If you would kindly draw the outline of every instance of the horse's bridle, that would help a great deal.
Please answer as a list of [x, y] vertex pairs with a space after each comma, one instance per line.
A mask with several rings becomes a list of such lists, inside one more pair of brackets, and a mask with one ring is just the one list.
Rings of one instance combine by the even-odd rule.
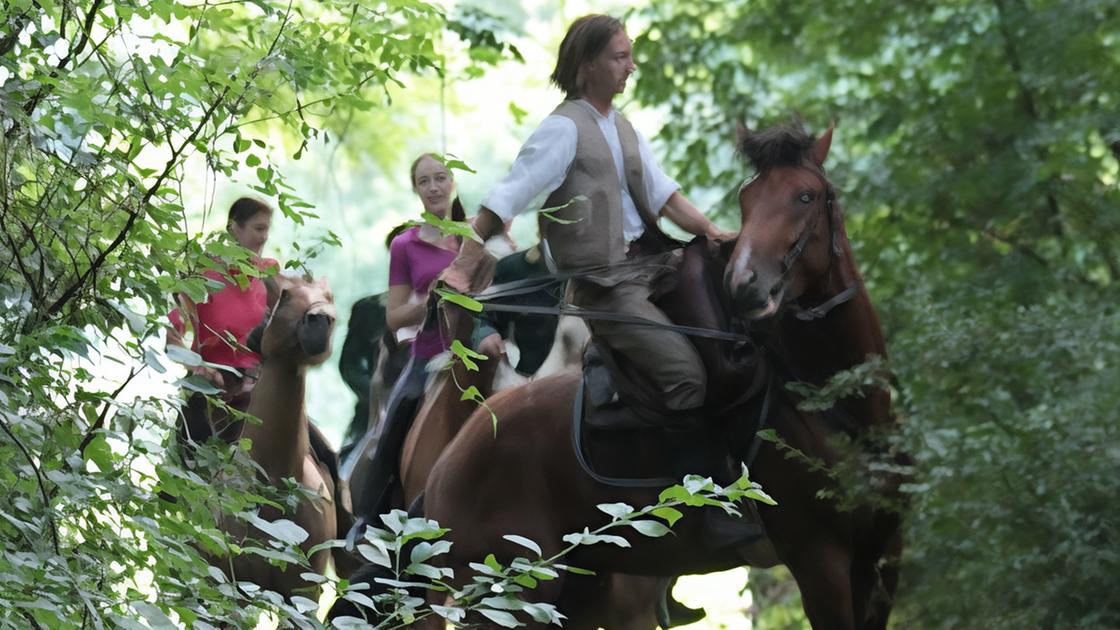
[[[834, 259], [843, 254], [836, 226], [838, 220], [835, 202], [835, 191], [825, 176], [823, 166], [812, 170], [823, 183], [826, 190], [824, 208], [824, 212], [814, 213], [813, 219], [802, 231], [798, 238], [784, 256], [779, 266], [780, 282], [784, 283], [794, 264], [800, 256], [819, 223], [821, 214], [826, 216], [828, 223], [828, 235], [830, 251], [827, 274], [831, 275]], [[858, 291], [860, 282], [855, 282], [824, 302], [814, 307], [804, 308], [798, 305], [796, 301], [786, 305], [797, 318], [806, 321], [823, 318], [834, 308], [852, 299]], [[761, 174], [756, 174], [741, 185], [739, 193], [755, 182]]]

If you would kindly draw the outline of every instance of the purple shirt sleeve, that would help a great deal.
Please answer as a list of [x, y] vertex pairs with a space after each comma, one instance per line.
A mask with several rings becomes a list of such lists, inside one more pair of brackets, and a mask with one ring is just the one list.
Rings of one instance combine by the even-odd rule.
[[406, 285], [413, 288], [408, 250], [408, 243], [412, 230], [408, 230], [394, 238], [390, 247], [389, 282], [389, 286]]

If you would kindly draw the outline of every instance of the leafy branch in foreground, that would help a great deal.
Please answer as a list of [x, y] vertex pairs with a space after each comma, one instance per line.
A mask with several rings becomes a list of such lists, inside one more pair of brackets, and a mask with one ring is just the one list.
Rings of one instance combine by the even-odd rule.
[[[376, 6], [342, 0], [263, 0], [252, 2], [43, 2], [16, 0], [4, 4], [8, 20], [0, 40], [0, 457], [11, 465], [0, 468], [0, 518], [1, 628], [139, 627], [143, 619], [151, 627], [255, 626], [261, 613], [272, 614], [281, 625], [315, 626], [306, 601], [285, 602], [210, 565], [218, 557], [223, 568], [239, 553], [259, 554], [293, 566], [306, 566], [290, 532], [257, 523], [252, 538], [230, 539], [218, 525], [219, 516], [246, 519], [263, 505], [286, 506], [301, 493], [296, 487], [274, 492], [258, 485], [241, 446], [196, 445], [186, 463], [165, 445], [183, 398], [175, 389], [213, 394], [216, 389], [197, 378], [174, 379], [167, 361], [203, 365], [197, 356], [158, 349], [174, 294], [200, 302], [216, 287], [202, 271], [239, 269], [241, 281], [254, 271], [247, 254], [220, 238], [199, 237], [213, 207], [213, 182], [237, 178], [299, 226], [317, 218], [312, 203], [297, 198], [274, 157], [292, 145], [297, 160], [310, 141], [324, 140], [340, 119], [388, 107], [387, 89], [400, 84], [399, 75], [439, 68], [445, 59], [436, 48], [447, 25], [442, 9], [420, 1]], [[317, 243], [305, 238], [292, 267], [339, 243], [329, 231]]]
[[[579, 547], [603, 543], [628, 548], [631, 542], [614, 531], [628, 528], [647, 537], [661, 537], [672, 533], [672, 526], [684, 516], [681, 507], [715, 507], [740, 516], [737, 504], [743, 500], [755, 500], [771, 505], [777, 504], [757, 483], [750, 481], [745, 466], [741, 477], [725, 489], [709, 479], [691, 475], [660, 493], [657, 503], [638, 509], [621, 502], [596, 506], [611, 519], [600, 527], [564, 535], [565, 546], [546, 558], [539, 543], [515, 534], [503, 538], [532, 552], [529, 557], [519, 556], [505, 565], [493, 554], [468, 565], [475, 573], [462, 589], [453, 587], [454, 570], [438, 565], [438, 557], [449, 553], [452, 544], [440, 539], [448, 532], [431, 519], [411, 518], [399, 509], [381, 517], [387, 528], [369, 528], [358, 550], [365, 559], [389, 572], [391, 576], [373, 578], [382, 588], [375, 594], [363, 592], [366, 585], [354, 586], [340, 582], [340, 597], [383, 615], [376, 629], [398, 628], [435, 615], [456, 627], [467, 627], [469, 615], [477, 614], [500, 626], [510, 628], [526, 625], [519, 614], [539, 623], [562, 625], [564, 617], [552, 604], [529, 602], [521, 596], [541, 583], [559, 578], [561, 571], [582, 575], [594, 575], [590, 571], [561, 562]], [[417, 592], [449, 594], [453, 600], [452, 605], [431, 605]], [[365, 627], [366, 621], [350, 617], [336, 620], [337, 627]]]

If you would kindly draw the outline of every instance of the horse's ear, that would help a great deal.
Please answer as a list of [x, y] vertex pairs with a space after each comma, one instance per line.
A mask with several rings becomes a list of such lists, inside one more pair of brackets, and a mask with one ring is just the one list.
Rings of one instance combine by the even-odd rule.
[[736, 147], [741, 153], [742, 149], [743, 143], [750, 132], [742, 118], [736, 121]]
[[830, 125], [830, 127], [818, 138], [814, 142], [811, 149], [811, 155], [814, 162], [818, 165], [823, 167], [826, 158], [830, 148], [834, 127]]
[[267, 294], [266, 305], [270, 311], [274, 308], [280, 297], [286, 285], [285, 278], [283, 275], [278, 274], [266, 277], [261, 280], [265, 286]]

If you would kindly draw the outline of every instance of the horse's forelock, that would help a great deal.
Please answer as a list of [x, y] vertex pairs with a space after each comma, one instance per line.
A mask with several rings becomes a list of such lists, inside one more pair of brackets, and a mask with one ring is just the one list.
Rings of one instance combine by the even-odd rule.
[[772, 127], [761, 131], [747, 132], [741, 135], [738, 145], [739, 153], [748, 160], [758, 173], [763, 173], [773, 168], [799, 166], [809, 154], [815, 138], [806, 132], [798, 121], [789, 124]]

